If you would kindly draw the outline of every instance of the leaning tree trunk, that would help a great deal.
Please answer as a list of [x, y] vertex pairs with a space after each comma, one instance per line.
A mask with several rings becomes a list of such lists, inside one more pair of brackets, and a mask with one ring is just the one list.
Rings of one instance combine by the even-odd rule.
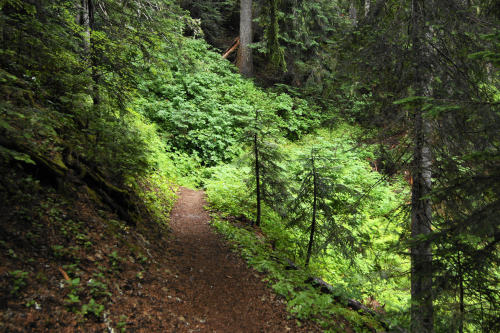
[[253, 66], [252, 51], [250, 47], [249, 47], [252, 42], [252, 0], [241, 0], [240, 7], [240, 45], [237, 56], [237, 62], [236, 62], [241, 74], [248, 77], [252, 76], [253, 72]]
[[[411, 248], [411, 333], [426, 333], [433, 332], [432, 262], [432, 254], [430, 241], [418, 239], [431, 233], [431, 203], [428, 197], [431, 189], [431, 172], [432, 160], [429, 140], [431, 127], [430, 120], [423, 116], [422, 105], [415, 107], [413, 167], [413, 177], [411, 215], [411, 235], [414, 242]], [[430, 8], [427, 0], [412, 0], [412, 43], [415, 69], [414, 88], [416, 96], [431, 97], [431, 85], [430, 52], [425, 40], [430, 37], [430, 30], [426, 26], [425, 8]]]

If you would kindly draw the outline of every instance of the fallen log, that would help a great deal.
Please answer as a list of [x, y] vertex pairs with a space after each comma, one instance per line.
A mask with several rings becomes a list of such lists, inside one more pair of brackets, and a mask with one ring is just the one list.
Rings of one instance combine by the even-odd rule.
[[[323, 280], [316, 277], [307, 279], [305, 283], [309, 283], [319, 290], [323, 293], [328, 294], [334, 294], [334, 287]], [[367, 307], [360, 302], [356, 300], [352, 299], [347, 299], [347, 305], [354, 310], [359, 311], [363, 311], [375, 317], [377, 314], [375, 311]], [[383, 328], [388, 328], [387, 326]]]
[[236, 50], [240, 43], [240, 39], [238, 35], [233, 41], [230, 47], [226, 50], [222, 56], [223, 59], [226, 59], [230, 54]]
[[[356, 311], [361, 311], [361, 313], [369, 315], [375, 317], [384, 329], [388, 331], [395, 332], [406, 332], [402, 329], [398, 328], [391, 329], [390, 331], [389, 324], [380, 318], [377, 312], [369, 308], [360, 302], [356, 300], [352, 299], [347, 299], [347, 306]], [[310, 277], [304, 282], [311, 285], [322, 293], [325, 294], [333, 295], [335, 300], [339, 302], [345, 302], [345, 300], [340, 297], [335, 295], [335, 288], [331, 285], [320, 278], [316, 277]], [[300, 267], [295, 264], [294, 262], [287, 258], [284, 263], [278, 256], [272, 256], [271, 258], [279, 262], [284, 265], [286, 270], [300, 270]]]

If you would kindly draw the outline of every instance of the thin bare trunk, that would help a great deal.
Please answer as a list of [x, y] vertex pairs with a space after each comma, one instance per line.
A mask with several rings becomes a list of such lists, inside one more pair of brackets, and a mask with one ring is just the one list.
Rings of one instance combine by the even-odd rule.
[[314, 237], [316, 226], [316, 222], [317, 200], [317, 176], [316, 172], [315, 165], [314, 153], [311, 153], [311, 158], [313, 177], [313, 206], [312, 219], [310, 235], [308, 246], [307, 254], [306, 257], [305, 266], [306, 268], [309, 264], [311, 256], [314, 239]]
[[[255, 224], [260, 227], [261, 219], [261, 202], [260, 179], [260, 171], [259, 156], [258, 141], [258, 137], [257, 130], [254, 136], [254, 146], [255, 162], [255, 166], [256, 188], [256, 202], [257, 206], [256, 219]], [[256, 111], [256, 115], [255, 122], [256, 120], [256, 125], [257, 127], [258, 119], [258, 111]]]
[[465, 309], [464, 302], [464, 287], [463, 274], [461, 258], [461, 253], [459, 250], [457, 260], [458, 260], [457, 264], [458, 264], [459, 286], [459, 333], [463, 333], [464, 329], [464, 324], [463, 326], [464, 320]]

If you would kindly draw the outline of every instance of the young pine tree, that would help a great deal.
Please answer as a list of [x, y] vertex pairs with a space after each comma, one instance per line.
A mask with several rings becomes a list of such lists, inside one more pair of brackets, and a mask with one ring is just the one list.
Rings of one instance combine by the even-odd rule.
[[335, 172], [335, 159], [325, 151], [314, 147], [301, 157], [302, 163], [297, 175], [301, 185], [295, 192], [295, 197], [291, 204], [289, 211], [289, 227], [293, 226], [309, 233], [305, 263], [308, 267], [315, 248], [332, 246], [342, 251], [347, 257], [351, 251], [354, 240], [352, 233], [345, 225], [336, 218], [341, 212], [348, 208], [342, 197], [346, 195], [351, 195], [355, 192], [339, 182]]
[[284, 175], [284, 169], [281, 164], [286, 158], [277, 141], [276, 115], [270, 112], [259, 110], [255, 110], [255, 116], [247, 136], [251, 139], [251, 156], [250, 161], [252, 172], [252, 177], [251, 182], [256, 200], [256, 216], [255, 223], [258, 227], [261, 223], [262, 213], [262, 207], [264, 203], [278, 214], [284, 217], [284, 208], [289, 196], [288, 187]]

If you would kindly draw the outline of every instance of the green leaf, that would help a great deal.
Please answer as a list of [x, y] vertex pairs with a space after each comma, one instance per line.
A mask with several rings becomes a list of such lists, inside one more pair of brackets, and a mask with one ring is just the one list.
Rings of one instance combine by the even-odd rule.
[[394, 101], [393, 104], [397, 105], [408, 104], [413, 104], [420, 103], [426, 101], [430, 100], [429, 99], [428, 97], [420, 96], [411, 96], [409, 97], [408, 97]]
[[13, 159], [19, 161], [29, 164], [36, 165], [36, 164], [31, 158], [29, 155], [12, 150], [4, 147], [0, 145], [0, 155], [2, 155], [9, 160], [9, 159]]

